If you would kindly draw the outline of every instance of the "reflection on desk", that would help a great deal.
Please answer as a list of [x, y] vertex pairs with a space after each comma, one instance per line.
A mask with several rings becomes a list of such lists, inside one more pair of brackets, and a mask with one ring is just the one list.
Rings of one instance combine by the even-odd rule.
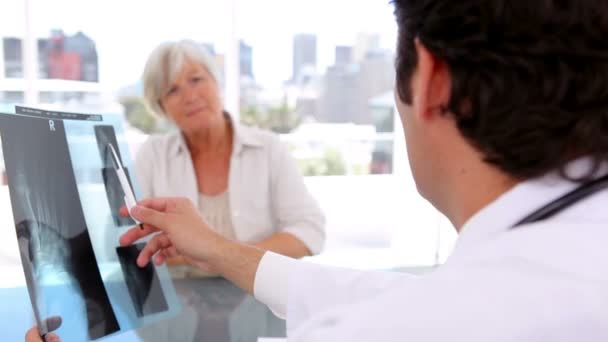
[[170, 341], [179, 342], [209, 341], [218, 342], [256, 342], [259, 337], [285, 337], [285, 321], [278, 318], [263, 304], [222, 278], [201, 278], [199, 279], [178, 279], [174, 281], [178, 296], [182, 302], [183, 310], [177, 317], [151, 325], [137, 331], [142, 342]]
[[[276, 317], [267, 307], [222, 278], [191, 279], [174, 280], [183, 309], [177, 317], [147, 326], [137, 331], [131, 331], [120, 335], [103, 338], [104, 342], [154, 342], [158, 341], [187, 342], [201, 341], [226, 342], [256, 342], [259, 337], [285, 337], [285, 321]], [[26, 330], [34, 324], [32, 312], [26, 288], [22, 286], [17, 288], [0, 288], [0, 335], [2, 341], [22, 341]]]

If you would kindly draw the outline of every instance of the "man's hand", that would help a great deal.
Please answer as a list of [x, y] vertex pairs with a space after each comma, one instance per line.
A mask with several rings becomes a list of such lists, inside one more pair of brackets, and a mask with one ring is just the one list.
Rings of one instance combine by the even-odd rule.
[[[190, 263], [208, 272], [216, 272], [228, 279], [247, 292], [252, 293], [256, 269], [265, 251], [259, 248], [231, 241], [211, 230], [197, 210], [189, 200], [182, 198], [154, 198], [141, 201], [131, 211], [131, 215], [143, 224], [143, 229], [134, 227], [121, 236], [120, 241], [121, 245], [128, 245], [148, 235], [155, 234], [147, 243], [137, 259], [137, 264], [141, 267], [146, 265], [152, 260], [158, 265], [163, 263], [170, 257], [182, 256]], [[124, 206], [120, 212], [124, 217], [129, 214]]]
[[[25, 342], [44, 342], [40, 335], [38, 327], [34, 326], [27, 332], [25, 338]], [[58, 329], [62, 322], [61, 317], [56, 316], [50, 318], [45, 321], [47, 328], [49, 332]], [[59, 336], [53, 333], [47, 333], [45, 337], [44, 341], [49, 342], [60, 342]]]
[[[141, 201], [130, 213], [138, 220], [144, 224], [144, 229], [134, 228], [126, 232], [120, 239], [121, 245], [128, 245], [148, 235], [158, 233], [150, 240], [142, 251], [137, 261], [138, 265], [142, 267], [152, 260], [158, 265], [164, 263], [168, 258], [181, 256], [190, 263], [208, 271], [207, 261], [211, 259], [218, 254], [218, 249], [222, 242], [228, 241], [210, 229], [192, 203], [186, 199], [180, 198], [157, 198]], [[124, 206], [121, 210], [121, 215], [127, 216], [128, 212]]]

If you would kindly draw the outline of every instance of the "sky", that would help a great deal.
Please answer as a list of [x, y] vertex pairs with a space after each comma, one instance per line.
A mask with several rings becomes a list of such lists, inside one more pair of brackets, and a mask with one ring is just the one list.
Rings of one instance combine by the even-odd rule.
[[[382, 47], [393, 49], [396, 36], [396, 27], [388, 0], [232, 0], [236, 4], [234, 12], [228, 0], [174, 0], [168, 1], [146, 0], [52, 0], [28, 0], [32, 15], [32, 32], [39, 37], [47, 37], [52, 28], [62, 28], [68, 35], [81, 30], [96, 41], [99, 54], [100, 81], [110, 87], [116, 88], [137, 82], [141, 76], [146, 57], [157, 44], [165, 40], [188, 38], [203, 42], [212, 42], [219, 53], [225, 52], [232, 32], [253, 47], [253, 70], [258, 82], [267, 87], [277, 86], [292, 75], [292, 37], [298, 33], [312, 33], [317, 35], [319, 71], [323, 71], [334, 60], [334, 45], [353, 45], [357, 33], [380, 33]], [[25, 31], [24, 14], [24, 0], [2, 0], [3, 5], [0, 14], [0, 36], [22, 36]], [[235, 26], [230, 19], [232, 12], [236, 15]]]

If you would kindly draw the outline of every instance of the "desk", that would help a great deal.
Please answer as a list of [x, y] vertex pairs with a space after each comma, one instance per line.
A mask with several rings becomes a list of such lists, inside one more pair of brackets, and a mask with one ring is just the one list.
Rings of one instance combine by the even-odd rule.
[[278, 318], [263, 304], [222, 278], [203, 278], [199, 279], [180, 279], [173, 281], [183, 306], [183, 310], [177, 317], [145, 327], [137, 332], [142, 342], [170, 341], [177, 342], [209, 341], [218, 342], [256, 342], [258, 337], [285, 337], [285, 321]]
[[[147, 326], [137, 331], [131, 331], [118, 335], [103, 339], [104, 342], [154, 342], [158, 341], [187, 342], [201, 341], [228, 342], [256, 342], [258, 337], [285, 337], [285, 322], [273, 315], [267, 307], [222, 278], [208, 278], [206, 279], [193, 279], [175, 280], [175, 285], [183, 306], [182, 312], [172, 319]], [[0, 341], [23, 341], [25, 332], [34, 322], [27, 290], [22, 286], [14, 288], [0, 288]]]

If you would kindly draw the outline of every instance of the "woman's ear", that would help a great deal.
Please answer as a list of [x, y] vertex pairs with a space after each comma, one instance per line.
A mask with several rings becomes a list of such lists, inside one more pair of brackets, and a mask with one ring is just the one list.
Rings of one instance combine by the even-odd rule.
[[417, 55], [417, 66], [412, 78], [412, 96], [414, 115], [421, 120], [428, 120], [433, 118], [435, 114], [443, 112], [449, 101], [451, 85], [451, 78], [446, 64], [434, 56], [424, 45], [418, 38], [415, 41], [415, 47]]

